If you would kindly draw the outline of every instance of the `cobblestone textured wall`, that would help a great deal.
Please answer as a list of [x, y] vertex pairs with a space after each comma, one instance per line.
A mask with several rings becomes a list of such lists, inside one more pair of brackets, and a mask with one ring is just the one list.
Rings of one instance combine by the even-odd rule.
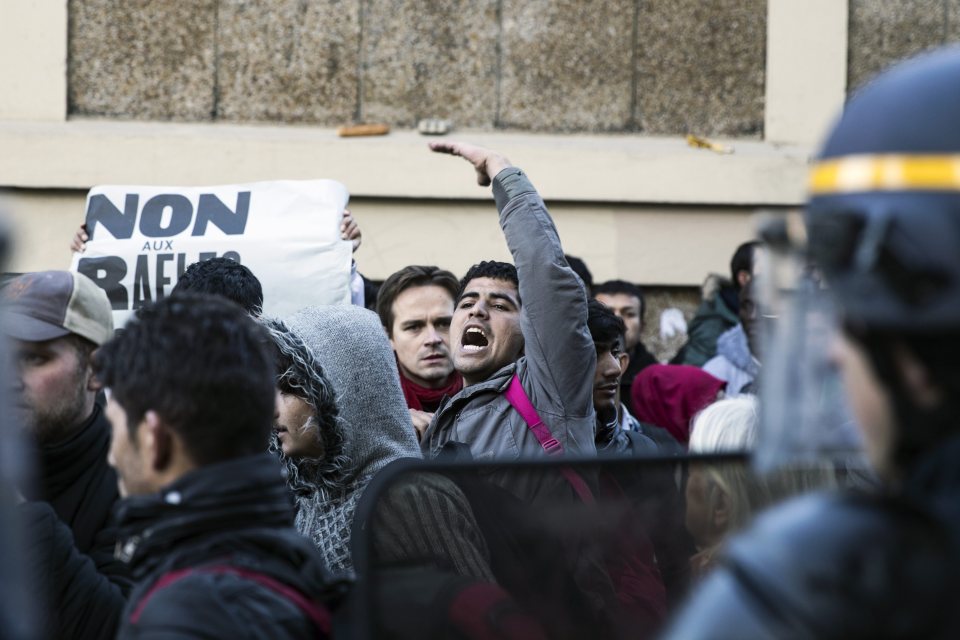
[[906, 58], [925, 50], [960, 41], [960, 0], [849, 0], [848, 88], [852, 91], [861, 86], [874, 75], [896, 61]]
[[69, 107], [71, 114], [153, 120], [307, 123], [331, 127], [354, 121], [384, 121], [404, 128], [425, 117], [451, 118], [459, 127], [565, 132], [571, 131], [758, 136], [762, 133], [767, 0], [370, 0], [192, 0], [181, 2], [146, 0], [69, 0]]

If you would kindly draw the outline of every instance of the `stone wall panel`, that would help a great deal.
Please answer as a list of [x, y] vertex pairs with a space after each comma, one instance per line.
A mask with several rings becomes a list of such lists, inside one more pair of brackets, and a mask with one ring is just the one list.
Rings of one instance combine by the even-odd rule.
[[196, 0], [190, 3], [141, 0], [69, 0], [68, 56], [68, 109], [71, 114], [164, 120], [197, 120], [212, 119], [215, 109], [215, 52], [216, 0]]
[[638, 118], [642, 131], [651, 134], [676, 135], [690, 132], [705, 135], [759, 137], [762, 133], [764, 111], [766, 28], [766, 0], [644, 0], [640, 5], [637, 34], [637, 77], [636, 98]]
[[424, 3], [413, 0], [367, 0], [363, 32], [362, 116], [365, 121], [387, 122], [393, 125], [412, 127], [422, 118], [438, 117], [452, 120], [456, 127], [491, 128], [496, 112], [497, 62], [497, 0], [435, 0], [426, 11]]
[[265, 3], [252, 0], [220, 0], [218, 23], [218, 117], [230, 121], [274, 121], [335, 126], [352, 122], [357, 113], [360, 22], [360, 0], [269, 0], [269, 10], [265, 10]]
[[[861, 86], [876, 74], [895, 62], [944, 43], [948, 33], [947, 6], [944, 0], [898, 0], [894, 2], [883, 0], [849, 0], [848, 55], [848, 91], [852, 91]], [[957, 5], [956, 0], [950, 0], [951, 5]]]
[[588, 3], [577, 0], [502, 0], [502, 60], [499, 127], [549, 131], [618, 131], [632, 127], [632, 71], [635, 0], [606, 0]]

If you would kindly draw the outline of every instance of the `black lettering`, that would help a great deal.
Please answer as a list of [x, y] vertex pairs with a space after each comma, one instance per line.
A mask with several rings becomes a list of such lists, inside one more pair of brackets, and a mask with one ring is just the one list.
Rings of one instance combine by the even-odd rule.
[[[144, 204], [140, 217], [139, 229], [146, 236], [153, 238], [163, 238], [170, 237], [180, 234], [189, 227], [193, 214], [193, 208], [189, 199], [184, 196], [176, 194], [162, 194], [153, 197]], [[170, 222], [166, 228], [162, 226], [163, 213], [168, 207], [171, 212]]]
[[78, 265], [78, 272], [90, 278], [106, 292], [113, 310], [129, 310], [129, 301], [127, 289], [120, 284], [127, 273], [127, 265], [122, 258], [115, 256], [95, 258], [80, 258]]
[[165, 296], [164, 291], [164, 287], [172, 282], [171, 278], [165, 274], [165, 262], [172, 261], [175, 255], [171, 254], [157, 254], [156, 285], [156, 300], [162, 300]]
[[125, 198], [124, 210], [122, 212], [104, 195], [98, 194], [91, 197], [86, 215], [86, 225], [89, 239], [93, 241], [98, 223], [103, 225], [116, 239], [128, 239], [132, 236], [137, 216], [137, 211], [139, 198], [137, 194], [127, 194]]
[[223, 254], [223, 258], [229, 259], [239, 263], [241, 262], [239, 253], [235, 251], [228, 251]]
[[216, 252], [200, 252], [197, 262], [200, 262], [211, 259], [216, 258], [217, 256]]
[[161, 248], [163, 249], [168, 250], [173, 250], [172, 244], [172, 240], [165, 240], [167, 241], [163, 241], [165, 246]]
[[182, 276], [186, 269], [186, 254], [182, 253], [177, 254], [177, 274], [178, 280]]
[[237, 196], [236, 211], [232, 210], [213, 194], [200, 194], [195, 223], [192, 235], [198, 236], [206, 234], [207, 223], [211, 222], [226, 234], [231, 235], [239, 235], [244, 233], [249, 211], [250, 192], [240, 192]]
[[133, 284], [133, 309], [137, 309], [151, 302], [151, 294], [149, 282], [148, 256], [144, 255], [138, 255]]

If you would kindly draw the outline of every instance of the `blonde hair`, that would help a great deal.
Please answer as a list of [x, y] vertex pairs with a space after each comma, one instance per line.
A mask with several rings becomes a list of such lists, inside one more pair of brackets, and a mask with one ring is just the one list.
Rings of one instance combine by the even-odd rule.
[[[706, 475], [729, 497], [729, 530], [735, 530], [744, 526], [755, 512], [787, 497], [815, 489], [836, 486], [835, 470], [830, 464], [814, 468], [786, 467], [759, 477], [743, 462], [720, 462], [704, 464]], [[704, 409], [694, 418], [689, 445], [690, 452], [703, 454], [750, 453], [757, 443], [759, 418], [759, 401], [754, 395], [737, 395], [718, 401]]]

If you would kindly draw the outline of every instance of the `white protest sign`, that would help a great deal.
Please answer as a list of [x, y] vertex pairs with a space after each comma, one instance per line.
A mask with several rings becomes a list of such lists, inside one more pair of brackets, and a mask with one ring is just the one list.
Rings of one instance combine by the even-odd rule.
[[87, 275], [107, 292], [113, 308], [115, 326], [120, 327], [136, 309], [168, 295], [185, 269], [194, 262], [215, 257], [229, 257], [248, 267], [263, 284], [265, 314], [283, 318], [306, 306], [322, 304], [350, 304], [351, 243], [340, 239], [341, 216], [350, 196], [343, 184], [329, 180], [303, 181], [277, 181], [205, 187], [99, 186], [90, 190], [86, 205], [86, 224], [89, 237], [84, 253], [74, 255], [71, 269]]

